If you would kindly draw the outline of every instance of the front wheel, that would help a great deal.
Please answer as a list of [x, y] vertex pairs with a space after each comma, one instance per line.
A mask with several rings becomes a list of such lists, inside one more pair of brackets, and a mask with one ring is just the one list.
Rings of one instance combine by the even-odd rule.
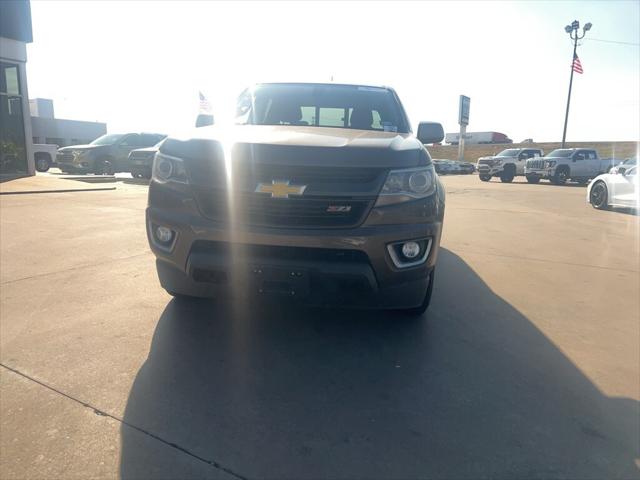
[[480, 180], [484, 182], [486, 182], [490, 181], [491, 177], [491, 175], [485, 174], [480, 174], [479, 177]]
[[432, 295], [434, 281], [435, 275], [435, 270], [433, 270], [429, 277], [429, 284], [423, 300], [421, 305], [417, 307], [400, 310], [404, 315], [417, 317], [422, 315], [425, 313], [429, 306]]
[[540, 182], [540, 177], [539, 177], [535, 175], [527, 175], [526, 178], [527, 182], [531, 184], [536, 184]]
[[515, 172], [514, 174], [513, 170], [509, 169], [509, 170], [504, 171], [500, 174], [500, 178], [501, 182], [506, 183], [511, 183], [515, 176]]
[[98, 160], [94, 168], [94, 173], [97, 175], [113, 175], [115, 172], [113, 166], [109, 160], [103, 159], [105, 160]]
[[563, 185], [567, 182], [568, 178], [568, 173], [564, 170], [558, 170], [551, 179], [551, 182], [555, 185]]
[[38, 172], [44, 172], [48, 171], [50, 167], [50, 163], [48, 159], [46, 157], [42, 156], [38, 156], [35, 160], [35, 167]]
[[608, 208], [608, 190], [606, 184], [601, 181], [597, 181], [591, 189], [589, 199], [592, 206], [597, 209], [604, 210]]

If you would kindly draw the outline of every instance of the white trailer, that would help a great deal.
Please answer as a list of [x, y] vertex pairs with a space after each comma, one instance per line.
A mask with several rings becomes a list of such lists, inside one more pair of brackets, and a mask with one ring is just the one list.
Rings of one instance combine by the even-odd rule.
[[[514, 143], [505, 134], [497, 132], [467, 132], [465, 135], [465, 144], [501, 144]], [[445, 137], [445, 142], [456, 146], [459, 142], [460, 133], [447, 133]]]

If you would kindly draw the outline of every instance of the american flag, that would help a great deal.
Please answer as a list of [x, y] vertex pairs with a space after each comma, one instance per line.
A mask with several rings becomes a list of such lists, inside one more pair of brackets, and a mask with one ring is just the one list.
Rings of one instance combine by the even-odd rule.
[[572, 66], [573, 71], [580, 74], [583, 74], [583, 69], [580, 61], [577, 55], [574, 52], [574, 56]]
[[202, 114], [206, 114], [208, 115], [212, 113], [212, 108], [209, 102], [202, 92], [199, 92], [199, 113]]

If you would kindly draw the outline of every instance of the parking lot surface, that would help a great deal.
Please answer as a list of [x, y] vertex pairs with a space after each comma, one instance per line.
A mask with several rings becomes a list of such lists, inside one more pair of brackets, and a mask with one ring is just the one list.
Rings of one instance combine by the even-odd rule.
[[118, 179], [116, 190], [0, 196], [1, 291], [0, 351], [2, 392], [0, 404], [0, 478], [382, 478], [640, 478], [638, 458], [640, 443], [640, 295], [639, 217], [622, 211], [597, 211], [585, 203], [585, 187], [480, 182], [476, 176], [443, 177], [447, 192], [446, 218], [432, 304], [423, 320], [411, 320], [393, 313], [294, 308], [283, 304], [260, 305], [237, 301], [175, 301], [160, 288], [143, 226], [147, 186]]

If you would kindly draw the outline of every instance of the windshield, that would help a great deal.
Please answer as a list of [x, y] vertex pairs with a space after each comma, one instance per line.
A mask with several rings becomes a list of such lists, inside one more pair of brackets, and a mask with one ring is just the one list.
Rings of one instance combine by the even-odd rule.
[[291, 125], [344, 128], [408, 133], [409, 127], [401, 106], [393, 92], [385, 88], [340, 85], [292, 84], [262, 84], [249, 91], [244, 92], [238, 100], [236, 115], [237, 123], [261, 125]]
[[90, 145], [110, 145], [114, 144], [120, 140], [124, 135], [120, 134], [106, 134], [102, 136], [91, 142]]
[[551, 152], [546, 156], [549, 157], [561, 157], [563, 158], [570, 157], [574, 150], [570, 149], [556, 149]]
[[508, 149], [504, 150], [497, 155], [499, 157], [513, 157], [517, 155], [520, 150], [518, 149]]

